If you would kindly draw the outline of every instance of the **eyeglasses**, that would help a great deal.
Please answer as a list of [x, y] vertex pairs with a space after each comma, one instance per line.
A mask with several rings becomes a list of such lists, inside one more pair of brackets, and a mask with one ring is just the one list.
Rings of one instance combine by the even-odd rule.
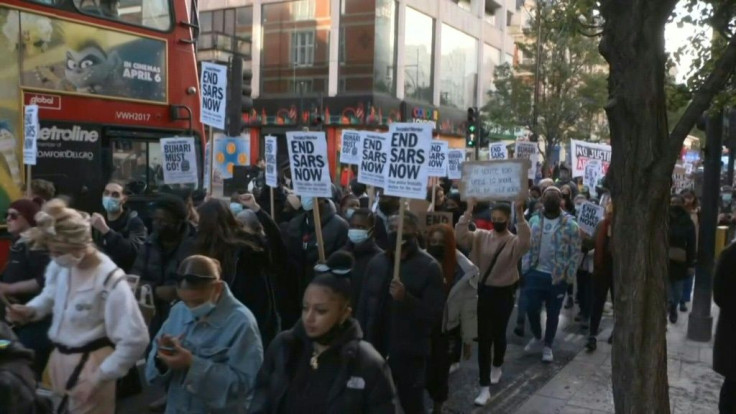
[[217, 277], [209, 275], [185, 274], [177, 274], [176, 279], [179, 286], [181, 286], [185, 281], [187, 285], [194, 286], [201, 286], [209, 284], [214, 282], [218, 280]]
[[13, 221], [18, 219], [19, 218], [19, 214], [15, 212], [7, 212], [5, 216], [7, 222], [8, 221]]

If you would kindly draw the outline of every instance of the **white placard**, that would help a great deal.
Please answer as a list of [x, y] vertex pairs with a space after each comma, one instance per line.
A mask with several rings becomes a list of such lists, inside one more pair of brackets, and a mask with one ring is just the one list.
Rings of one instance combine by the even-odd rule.
[[595, 196], [597, 195], [596, 188], [600, 179], [603, 177], [603, 166], [601, 160], [591, 160], [586, 163], [583, 179], [583, 185], [588, 187], [591, 195]]
[[277, 137], [269, 135], [265, 137], [265, 173], [266, 185], [273, 188], [278, 187], [277, 154]]
[[461, 149], [448, 149], [448, 178], [452, 180], [456, 180], [461, 178], [462, 174], [462, 164], [465, 159], [465, 150]]
[[572, 177], [584, 177], [586, 164], [591, 160], [600, 160], [603, 166], [602, 169], [604, 175], [606, 174], [611, 161], [612, 151], [611, 146], [602, 144], [595, 144], [582, 141], [571, 140], [571, 149]]
[[508, 159], [508, 149], [506, 144], [502, 142], [494, 143], [489, 145], [489, 160], [503, 160]]
[[387, 163], [390, 144], [390, 139], [388, 134], [368, 131], [362, 131], [360, 139], [361, 150], [359, 152], [360, 158], [358, 166], [358, 182], [367, 185], [378, 187], [384, 187], [385, 181], [385, 171], [389, 163]]
[[514, 157], [517, 159], [526, 159], [530, 161], [530, 167], [529, 171], [528, 178], [529, 179], [535, 180], [536, 178], [538, 159], [539, 156], [537, 143], [531, 142], [517, 141], [515, 146]]
[[201, 110], [200, 121], [205, 124], [223, 130], [225, 129], [227, 86], [227, 67], [223, 65], [219, 65], [207, 62], [201, 62]]
[[330, 198], [332, 194], [332, 184], [330, 179], [328, 162], [326, 138], [324, 132], [312, 132], [292, 131], [286, 133], [292, 181], [294, 193], [302, 197], [321, 197]]
[[385, 171], [385, 179], [384, 194], [392, 196], [420, 199], [426, 199], [427, 183], [429, 168], [428, 164], [430, 149], [432, 141], [432, 125], [428, 124], [402, 123], [392, 123], [389, 130], [390, 142], [389, 164]]
[[448, 154], [447, 156], [448, 148], [448, 142], [440, 140], [433, 140], [431, 143], [429, 161], [429, 168], [428, 177], [443, 177], [447, 176]]
[[466, 200], [473, 198], [480, 200], [507, 201], [514, 201], [527, 196], [529, 160], [502, 160], [494, 161], [483, 161], [465, 162], [462, 167], [462, 177], [460, 185], [461, 199]]
[[685, 163], [684, 165], [686, 174], [689, 175], [691, 175], [693, 171], [693, 164], [691, 163]]
[[604, 207], [588, 202], [584, 202], [580, 207], [577, 213], [577, 219], [580, 229], [589, 236], [593, 236], [596, 228], [598, 224], [603, 218], [605, 210]]
[[343, 130], [341, 136], [340, 163], [344, 164], [357, 165], [360, 163], [361, 156], [360, 151], [360, 140], [361, 136], [358, 131], [350, 130]]
[[23, 161], [25, 165], [36, 165], [37, 161], [37, 145], [39, 130], [39, 120], [38, 113], [39, 109], [38, 105], [26, 105], [24, 109], [24, 132], [23, 155]]
[[160, 142], [163, 159], [163, 175], [165, 184], [181, 184], [198, 183], [198, 178], [196, 148], [194, 138], [190, 137], [176, 137], [172, 138], [162, 138]]

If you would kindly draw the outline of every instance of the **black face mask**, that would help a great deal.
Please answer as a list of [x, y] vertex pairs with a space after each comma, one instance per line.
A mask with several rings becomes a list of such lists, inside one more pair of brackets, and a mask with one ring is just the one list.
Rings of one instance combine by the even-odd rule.
[[550, 218], [555, 218], [559, 216], [561, 211], [561, 206], [559, 201], [554, 199], [548, 199], [544, 201], [544, 215]]
[[431, 245], [427, 247], [427, 252], [432, 256], [439, 261], [442, 261], [444, 257], [445, 253], [445, 246], [441, 245]]
[[[416, 236], [412, 234], [402, 234], [402, 251], [410, 251], [415, 250], [418, 244]], [[395, 253], [397, 237], [397, 232], [393, 231], [388, 233], [388, 246], [387, 251], [391, 254]]]
[[163, 241], [173, 241], [177, 240], [180, 236], [181, 232], [181, 225], [160, 225], [154, 224], [153, 232], [157, 234], [159, 239]]
[[507, 227], [507, 222], [492, 222], [493, 228], [497, 233], [502, 233], [506, 231]]

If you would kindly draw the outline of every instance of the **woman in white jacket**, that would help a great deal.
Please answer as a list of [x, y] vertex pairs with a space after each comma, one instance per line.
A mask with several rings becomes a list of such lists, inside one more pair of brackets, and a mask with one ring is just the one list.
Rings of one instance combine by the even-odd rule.
[[123, 376], [142, 355], [149, 341], [147, 330], [131, 288], [125, 279], [125, 274], [109, 258], [94, 247], [87, 214], [68, 208], [62, 200], [51, 200], [36, 217], [37, 227], [24, 235], [36, 247], [47, 248], [53, 260], [45, 271], [46, 284], [41, 293], [25, 305], [13, 305], [7, 309], [8, 318], [17, 323], [38, 320], [49, 314], [53, 314], [49, 337], [56, 347], [49, 360], [48, 367], [53, 390], [63, 396], [62, 404], [68, 404], [68, 411], [73, 414], [107, 414], [115, 412], [115, 380]]

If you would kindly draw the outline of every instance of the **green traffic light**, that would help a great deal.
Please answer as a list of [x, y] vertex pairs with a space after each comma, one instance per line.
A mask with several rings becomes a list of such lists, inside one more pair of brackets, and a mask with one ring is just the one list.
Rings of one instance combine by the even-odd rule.
[[476, 128], [474, 125], [472, 125], [468, 127], [468, 129], [470, 133], [474, 133]]

